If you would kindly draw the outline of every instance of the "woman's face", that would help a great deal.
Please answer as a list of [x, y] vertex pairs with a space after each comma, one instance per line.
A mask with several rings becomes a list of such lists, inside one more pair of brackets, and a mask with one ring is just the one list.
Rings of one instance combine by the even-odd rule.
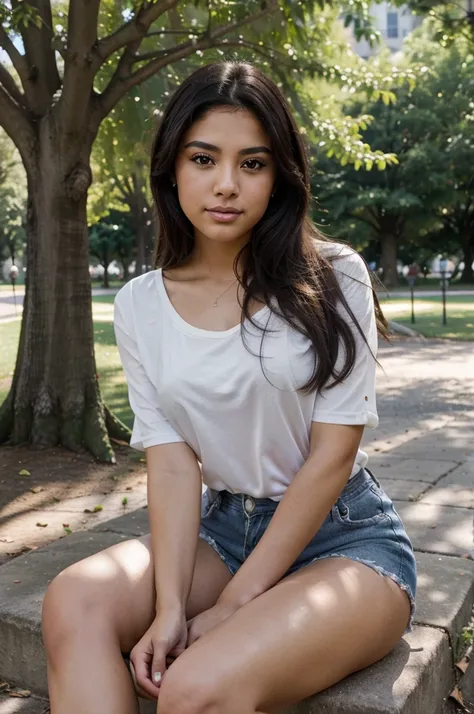
[[269, 202], [275, 181], [275, 168], [269, 138], [261, 124], [250, 111], [223, 107], [212, 110], [194, 124], [183, 137], [176, 161], [175, 172], [179, 199], [182, 210], [194, 226], [196, 237], [201, 235], [210, 240], [229, 243], [235, 241], [246, 243], [252, 229], [265, 213]]

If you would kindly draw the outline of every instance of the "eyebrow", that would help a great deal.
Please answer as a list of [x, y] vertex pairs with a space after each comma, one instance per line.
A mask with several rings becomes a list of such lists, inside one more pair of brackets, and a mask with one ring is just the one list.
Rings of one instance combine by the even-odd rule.
[[[196, 140], [186, 144], [184, 148], [194, 147], [218, 153], [221, 153], [221, 149], [214, 145], [204, 142]], [[261, 153], [272, 154], [271, 150], [265, 146], [257, 146], [243, 149], [239, 151], [239, 155], [247, 155], [257, 153]]]

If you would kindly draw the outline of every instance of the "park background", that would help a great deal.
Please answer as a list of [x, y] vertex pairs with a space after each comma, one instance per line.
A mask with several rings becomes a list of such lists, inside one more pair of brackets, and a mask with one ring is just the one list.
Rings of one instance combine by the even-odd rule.
[[[474, 597], [470, 524], [474, 505], [472, 431], [474, 383], [474, 0], [391, 2], [356, 0], [142, 0], [7, 0], [0, 5], [0, 445], [0, 582], [6, 589], [0, 600], [0, 634], [12, 641], [14, 669], [0, 652], [0, 676], [41, 693], [45, 681], [24, 658], [26, 632], [37, 630], [39, 597], [46, 573], [35, 583], [19, 571], [22, 557], [50, 553], [41, 546], [70, 548], [92, 529], [108, 530], [114, 517], [133, 519], [115, 530], [132, 536], [147, 528], [142, 514], [146, 499], [144, 456], [127, 448], [132, 417], [113, 332], [113, 296], [125, 281], [152, 269], [156, 222], [147, 179], [151, 140], [167, 99], [186, 76], [204, 63], [222, 59], [247, 59], [272, 76], [291, 104], [311, 162], [312, 218], [326, 235], [348, 242], [362, 254], [373, 270], [374, 284], [392, 329], [392, 345], [381, 345], [380, 429], [364, 438], [374, 469], [402, 513], [420, 559], [422, 590], [420, 617], [425, 655], [412, 665], [421, 676], [428, 666], [439, 680], [436, 686], [426, 685], [427, 714], [438, 714], [440, 696], [449, 713], [460, 701], [445, 696], [454, 689], [454, 666], [446, 668], [446, 636], [458, 661], [474, 633], [468, 618]], [[16, 639], [10, 625], [27, 599]], [[420, 682], [402, 685], [419, 699]], [[407, 705], [396, 711], [421, 714]], [[394, 690], [382, 676], [381, 689]]]

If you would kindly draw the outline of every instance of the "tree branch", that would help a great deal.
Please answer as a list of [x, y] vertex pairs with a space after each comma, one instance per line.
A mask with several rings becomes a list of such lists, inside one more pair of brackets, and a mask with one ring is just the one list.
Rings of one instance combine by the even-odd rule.
[[65, 61], [63, 88], [59, 111], [68, 131], [82, 131], [89, 111], [95, 73], [93, 62], [93, 48], [97, 41], [97, 28], [100, 0], [89, 0], [86, 13], [83, 0], [70, 0], [69, 9], [67, 51]]
[[[21, 33], [26, 57], [31, 70], [30, 75], [32, 91], [30, 103], [33, 110], [40, 115], [44, 114], [50, 107], [52, 95], [61, 87], [61, 82], [57, 68], [54, 51], [52, 47], [53, 32], [52, 25], [52, 16], [50, 0], [28, 0], [30, 6], [36, 9], [41, 20], [40, 28], [30, 22], [27, 26], [22, 26]], [[13, 9], [19, 6], [19, 0], [12, 0]]]
[[119, 190], [122, 195], [124, 202], [128, 202], [132, 194], [132, 190], [130, 186], [130, 177], [125, 178], [123, 182], [119, 178], [117, 173], [113, 169], [112, 175], [117, 186]]
[[13, 77], [4, 66], [0, 62], [0, 86], [2, 86], [16, 104], [24, 108], [28, 108], [26, 96], [21, 91]]
[[33, 172], [36, 140], [34, 130], [32, 125], [28, 119], [24, 110], [20, 109], [14, 102], [3, 86], [0, 85], [0, 124], [12, 140], [19, 151], [26, 169]]
[[30, 86], [29, 69], [27, 60], [17, 49], [13, 43], [5, 30], [0, 23], [0, 45], [8, 55], [12, 64], [18, 75], [22, 84], [24, 90], [27, 96]]
[[115, 73], [105, 90], [97, 97], [97, 110], [94, 122], [100, 122], [113, 108], [117, 103], [131, 88], [140, 84], [164, 67], [188, 56], [199, 50], [204, 50], [217, 46], [216, 40], [223, 36], [232, 32], [245, 25], [251, 24], [279, 9], [276, 0], [269, 0], [265, 9], [242, 20], [231, 23], [217, 29], [209, 35], [195, 41], [190, 41], [165, 50], [160, 50], [150, 62], [136, 71], [125, 76]]
[[141, 40], [146, 36], [148, 28], [154, 22], [163, 14], [174, 6], [178, 0], [160, 0], [146, 7], [145, 1], [134, 18], [110, 35], [100, 40], [95, 47], [95, 53], [94, 70], [97, 71], [102, 65], [113, 53], [135, 41]]
[[147, 33], [144, 37], [144, 39], [155, 36], [176, 35], [185, 35], [187, 36], [191, 34], [199, 37], [206, 33], [203, 31], [197, 32], [195, 27], [191, 27], [185, 28], [179, 30], [173, 29], [160, 30]]

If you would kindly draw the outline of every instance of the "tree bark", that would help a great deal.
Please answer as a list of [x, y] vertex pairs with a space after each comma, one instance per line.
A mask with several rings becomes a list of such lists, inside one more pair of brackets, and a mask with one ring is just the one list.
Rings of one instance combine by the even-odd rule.
[[[15, 371], [10, 393], [0, 409], [0, 442], [25, 443], [46, 447], [61, 445], [75, 451], [85, 447], [101, 461], [115, 462], [109, 436], [125, 440], [129, 437], [129, 430], [117, 420], [108, 419], [101, 396], [95, 361], [88, 251], [86, 208], [87, 192], [92, 178], [88, 158], [79, 147], [73, 169], [67, 172], [61, 148], [60, 133], [50, 126], [42, 134], [37, 156], [36, 176], [28, 175], [29, 190], [27, 224], [28, 246], [26, 295]], [[71, 156], [71, 146], [67, 145], [68, 163]]]
[[395, 234], [388, 232], [382, 232], [380, 236], [381, 248], [381, 267], [383, 272], [382, 277], [383, 283], [388, 287], [392, 287], [398, 285], [397, 260], [397, 238]]
[[144, 167], [138, 161], [137, 170], [132, 175], [132, 179], [133, 193], [129, 196], [129, 201], [136, 238], [136, 246], [137, 252], [135, 272], [135, 276], [140, 275], [148, 270], [149, 260], [149, 237], [150, 231], [146, 221], [150, 220], [151, 212], [146, 200], [144, 193], [143, 176]]

